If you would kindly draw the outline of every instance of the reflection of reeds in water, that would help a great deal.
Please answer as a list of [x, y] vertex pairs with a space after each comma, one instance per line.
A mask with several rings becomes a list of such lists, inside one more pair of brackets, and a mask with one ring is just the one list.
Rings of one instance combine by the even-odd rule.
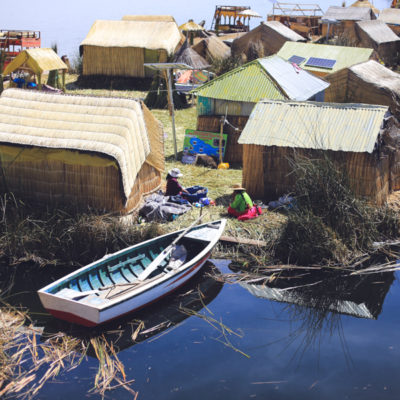
[[[344, 357], [347, 363], [351, 362], [350, 352], [347, 346], [342, 323], [342, 314], [358, 318], [377, 319], [382, 310], [385, 297], [394, 279], [393, 271], [378, 274], [378, 270], [386, 270], [381, 266], [371, 267], [370, 273], [363, 275], [354, 275], [345, 271], [338, 271], [303, 268], [294, 268], [290, 271], [286, 268], [278, 270], [277, 265], [270, 276], [236, 274], [236, 281], [255, 296], [278, 302], [286, 303], [284, 310], [290, 325], [290, 333], [279, 341], [285, 341], [285, 349], [294, 344], [298, 345], [291, 359], [300, 361], [303, 355], [311, 348], [320, 349], [326, 337], [339, 337]], [[234, 283], [234, 274], [228, 274], [225, 278], [229, 283]]]

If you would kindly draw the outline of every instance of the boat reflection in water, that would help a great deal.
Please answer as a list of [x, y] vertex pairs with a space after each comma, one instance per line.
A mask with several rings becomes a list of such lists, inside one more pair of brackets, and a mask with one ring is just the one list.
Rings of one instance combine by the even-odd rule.
[[[43, 341], [55, 336], [60, 331], [89, 343], [94, 338], [102, 337], [118, 352], [144, 341], [159, 334], [164, 334], [181, 323], [191, 315], [187, 311], [198, 312], [215, 298], [223, 287], [223, 283], [214, 279], [212, 275], [220, 274], [211, 262], [207, 262], [198, 275], [192, 278], [190, 282], [174, 293], [153, 305], [132, 314], [96, 328], [85, 328], [52, 318], [46, 325], [41, 338]], [[95, 356], [89, 346], [87, 355]]]
[[[299, 276], [288, 279], [276, 279], [271, 282], [253, 283], [240, 282], [241, 286], [257, 297], [287, 304], [284, 310], [288, 318], [291, 322], [293, 331], [289, 333], [287, 339], [292, 343], [295, 337], [302, 338], [300, 342], [301, 349], [298, 349], [298, 355], [304, 354], [306, 349], [316, 343], [320, 343], [324, 334], [332, 335], [338, 334], [343, 342], [345, 339], [341, 320], [344, 315], [358, 318], [377, 319], [381, 312], [385, 298], [394, 280], [394, 272], [364, 275], [352, 275], [341, 273], [313, 271], [301, 274], [295, 273]], [[346, 354], [348, 350], [343, 345]]]

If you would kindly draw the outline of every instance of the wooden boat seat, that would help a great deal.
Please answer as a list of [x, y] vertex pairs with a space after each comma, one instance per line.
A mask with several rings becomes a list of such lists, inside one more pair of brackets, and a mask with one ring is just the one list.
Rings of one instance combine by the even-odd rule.
[[215, 229], [219, 228], [212, 225], [208, 225], [204, 227], [199, 229], [193, 230], [187, 233], [184, 237], [204, 242], [205, 241], [209, 242], [210, 241], [215, 237]]

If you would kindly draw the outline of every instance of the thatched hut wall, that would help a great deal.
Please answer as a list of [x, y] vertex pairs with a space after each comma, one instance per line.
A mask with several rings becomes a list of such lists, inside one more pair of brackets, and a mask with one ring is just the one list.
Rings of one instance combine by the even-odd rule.
[[378, 57], [388, 66], [396, 65], [399, 60], [400, 40], [390, 29], [385, 23], [379, 20], [372, 20], [370, 21], [359, 21], [355, 26], [359, 42], [358, 43], [358, 47], [368, 47], [373, 48], [376, 52]]
[[87, 76], [96, 75], [130, 77], [150, 77], [154, 75], [154, 71], [144, 67], [144, 63], [165, 62], [167, 59], [167, 53], [163, 50], [150, 50], [141, 48], [127, 47], [123, 48], [119, 47], [102, 47], [85, 45], [83, 51], [83, 75]]
[[261, 198], [267, 201], [274, 200], [294, 190], [295, 179], [289, 159], [293, 160], [296, 156], [314, 159], [326, 156], [333, 160], [341, 168], [347, 171], [350, 184], [357, 196], [364, 197], [380, 206], [385, 203], [390, 190], [390, 165], [388, 156], [365, 153], [340, 152], [305, 149], [296, 149], [287, 147], [244, 145], [243, 180], [242, 184], [253, 198]]
[[[238, 144], [238, 139], [248, 120], [248, 116], [234, 116], [228, 115], [227, 118], [230, 124], [224, 124], [223, 133], [228, 134], [228, 138], [225, 153], [224, 161], [231, 163], [242, 163], [243, 159], [243, 145]], [[220, 127], [221, 115], [214, 115], [208, 116], [202, 115], [204, 116], [198, 116], [197, 125], [197, 130], [211, 132], [220, 132]]]
[[347, 95], [348, 79], [349, 69], [345, 68], [335, 73], [328, 75], [324, 78], [329, 82], [330, 82], [330, 86], [326, 89], [325, 94], [325, 102], [343, 103], [347, 103]]
[[325, 98], [327, 102], [346, 103], [357, 103], [383, 105], [389, 106], [392, 113], [398, 118], [400, 118], [400, 81], [397, 73], [392, 71], [373, 60], [356, 65], [350, 68], [346, 68], [339, 71], [326, 77], [326, 80], [330, 82], [331, 86], [326, 90]]

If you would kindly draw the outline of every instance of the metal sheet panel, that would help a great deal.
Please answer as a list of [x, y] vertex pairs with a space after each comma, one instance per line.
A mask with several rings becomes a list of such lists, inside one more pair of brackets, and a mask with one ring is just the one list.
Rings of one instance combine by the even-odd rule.
[[217, 78], [194, 90], [199, 96], [224, 100], [255, 103], [264, 98], [282, 100], [286, 99], [297, 100], [306, 100], [326, 89], [330, 84], [299, 68], [277, 56], [272, 56], [259, 59], [240, 67]]
[[258, 61], [267, 72], [278, 84], [285, 93], [289, 99], [301, 101], [307, 100], [329, 87], [329, 83], [294, 65], [277, 56], [273, 56], [260, 59]]
[[214, 115], [222, 115], [249, 116], [254, 107], [257, 103], [243, 102], [238, 102], [215, 99], [214, 104], [215, 104], [214, 111]]
[[194, 90], [197, 94], [203, 97], [226, 100], [237, 101], [251, 102], [255, 103], [263, 98], [276, 99], [285, 99], [286, 97], [282, 91], [276, 84], [267, 74], [256, 60], [227, 73]]
[[318, 44], [294, 42], [286, 42], [278, 53], [279, 56], [286, 60], [288, 60], [291, 56], [295, 55], [303, 57], [307, 60], [311, 57], [333, 59], [337, 60], [332, 69], [328, 71], [324, 68], [312, 67], [304, 66], [305, 62], [301, 63], [301, 67], [308, 71], [314, 72], [312, 71], [327, 73], [332, 73], [347, 67], [363, 62], [368, 61], [371, 57], [374, 50], [369, 48], [361, 48]]
[[275, 101], [263, 100], [256, 105], [239, 139], [239, 144], [253, 144], [258, 145], [316, 149], [351, 152], [373, 152], [383, 119], [389, 107], [360, 104], [349, 104], [305, 102]]

